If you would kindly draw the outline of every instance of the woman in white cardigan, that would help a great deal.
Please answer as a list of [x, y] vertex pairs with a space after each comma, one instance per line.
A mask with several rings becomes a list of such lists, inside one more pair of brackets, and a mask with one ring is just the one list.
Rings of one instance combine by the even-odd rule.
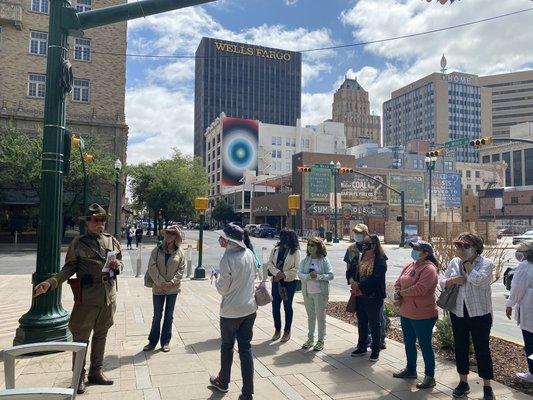
[[[296, 281], [300, 259], [299, 241], [296, 233], [292, 230], [286, 228], [281, 230], [279, 242], [270, 253], [269, 261], [265, 265], [272, 277], [272, 309], [274, 322], [275, 332], [272, 338], [273, 341], [281, 339], [281, 342], [287, 342], [290, 338], [291, 328], [293, 317], [293, 310], [292, 305], [293, 299], [296, 289]], [[284, 306], [285, 316], [285, 323], [283, 336], [281, 338], [281, 313], [280, 310], [282, 301]]]
[[515, 309], [515, 318], [523, 334], [525, 351], [528, 364], [528, 372], [517, 373], [516, 375], [521, 379], [533, 383], [533, 360], [529, 358], [533, 353], [533, 241], [527, 241], [519, 244], [516, 251], [516, 257], [519, 262], [514, 274], [511, 287], [510, 295], [506, 305], [506, 316], [511, 319], [513, 306]]

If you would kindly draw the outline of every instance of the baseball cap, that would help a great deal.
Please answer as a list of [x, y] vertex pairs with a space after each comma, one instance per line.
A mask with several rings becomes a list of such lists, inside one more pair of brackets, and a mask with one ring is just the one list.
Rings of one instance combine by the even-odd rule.
[[428, 242], [420, 240], [412, 242], [409, 243], [410, 247], [411, 247], [416, 250], [428, 252], [426, 253], [430, 254], [434, 254], [434, 250], [432, 245]]
[[352, 230], [353, 232], [358, 233], [368, 233], [368, 226], [362, 223], [359, 223], [355, 225], [355, 226]]

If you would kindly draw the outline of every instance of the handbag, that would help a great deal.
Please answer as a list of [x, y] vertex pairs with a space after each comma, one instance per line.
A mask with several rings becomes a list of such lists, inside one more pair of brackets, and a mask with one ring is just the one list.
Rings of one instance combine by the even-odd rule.
[[457, 299], [460, 287], [457, 284], [452, 286], [446, 287], [444, 291], [442, 291], [437, 300], [437, 305], [444, 310], [451, 311], [455, 309], [457, 303]]
[[272, 302], [272, 298], [264, 282], [260, 282], [260, 284], [256, 287], [254, 295], [255, 299], [256, 302], [258, 306], [264, 306]]
[[347, 304], [346, 307], [345, 311], [348, 313], [354, 314], [356, 311], [357, 296], [353, 294], [351, 294]]

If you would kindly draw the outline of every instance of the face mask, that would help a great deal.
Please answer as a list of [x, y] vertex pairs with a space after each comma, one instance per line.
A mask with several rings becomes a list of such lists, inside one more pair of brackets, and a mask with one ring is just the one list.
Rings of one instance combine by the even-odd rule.
[[307, 248], [307, 252], [311, 254], [315, 253], [316, 251], [316, 246], [314, 245], [308, 245]]
[[475, 252], [474, 248], [470, 247], [471, 248], [464, 249], [464, 255], [465, 255], [467, 259], [471, 259], [474, 256]]
[[515, 257], [518, 262], [522, 262], [524, 259], [525, 258], [523, 253], [518, 251], [516, 252], [515, 253]]
[[420, 251], [413, 249], [411, 253], [411, 256], [413, 260], [417, 261], [419, 260], [421, 255]]
[[363, 241], [364, 239], [364, 235], [362, 234], [355, 234], [354, 236], [355, 242], [357, 242], [358, 243]]

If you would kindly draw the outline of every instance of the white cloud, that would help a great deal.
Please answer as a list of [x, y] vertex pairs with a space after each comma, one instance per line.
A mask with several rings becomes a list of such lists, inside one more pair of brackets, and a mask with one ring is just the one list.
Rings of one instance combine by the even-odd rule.
[[285, 5], [290, 6], [294, 5], [299, 1], [297, 0], [284, 0]]
[[331, 118], [333, 96], [333, 92], [327, 93], [302, 93], [302, 125], [312, 125], [320, 123], [327, 119]]

